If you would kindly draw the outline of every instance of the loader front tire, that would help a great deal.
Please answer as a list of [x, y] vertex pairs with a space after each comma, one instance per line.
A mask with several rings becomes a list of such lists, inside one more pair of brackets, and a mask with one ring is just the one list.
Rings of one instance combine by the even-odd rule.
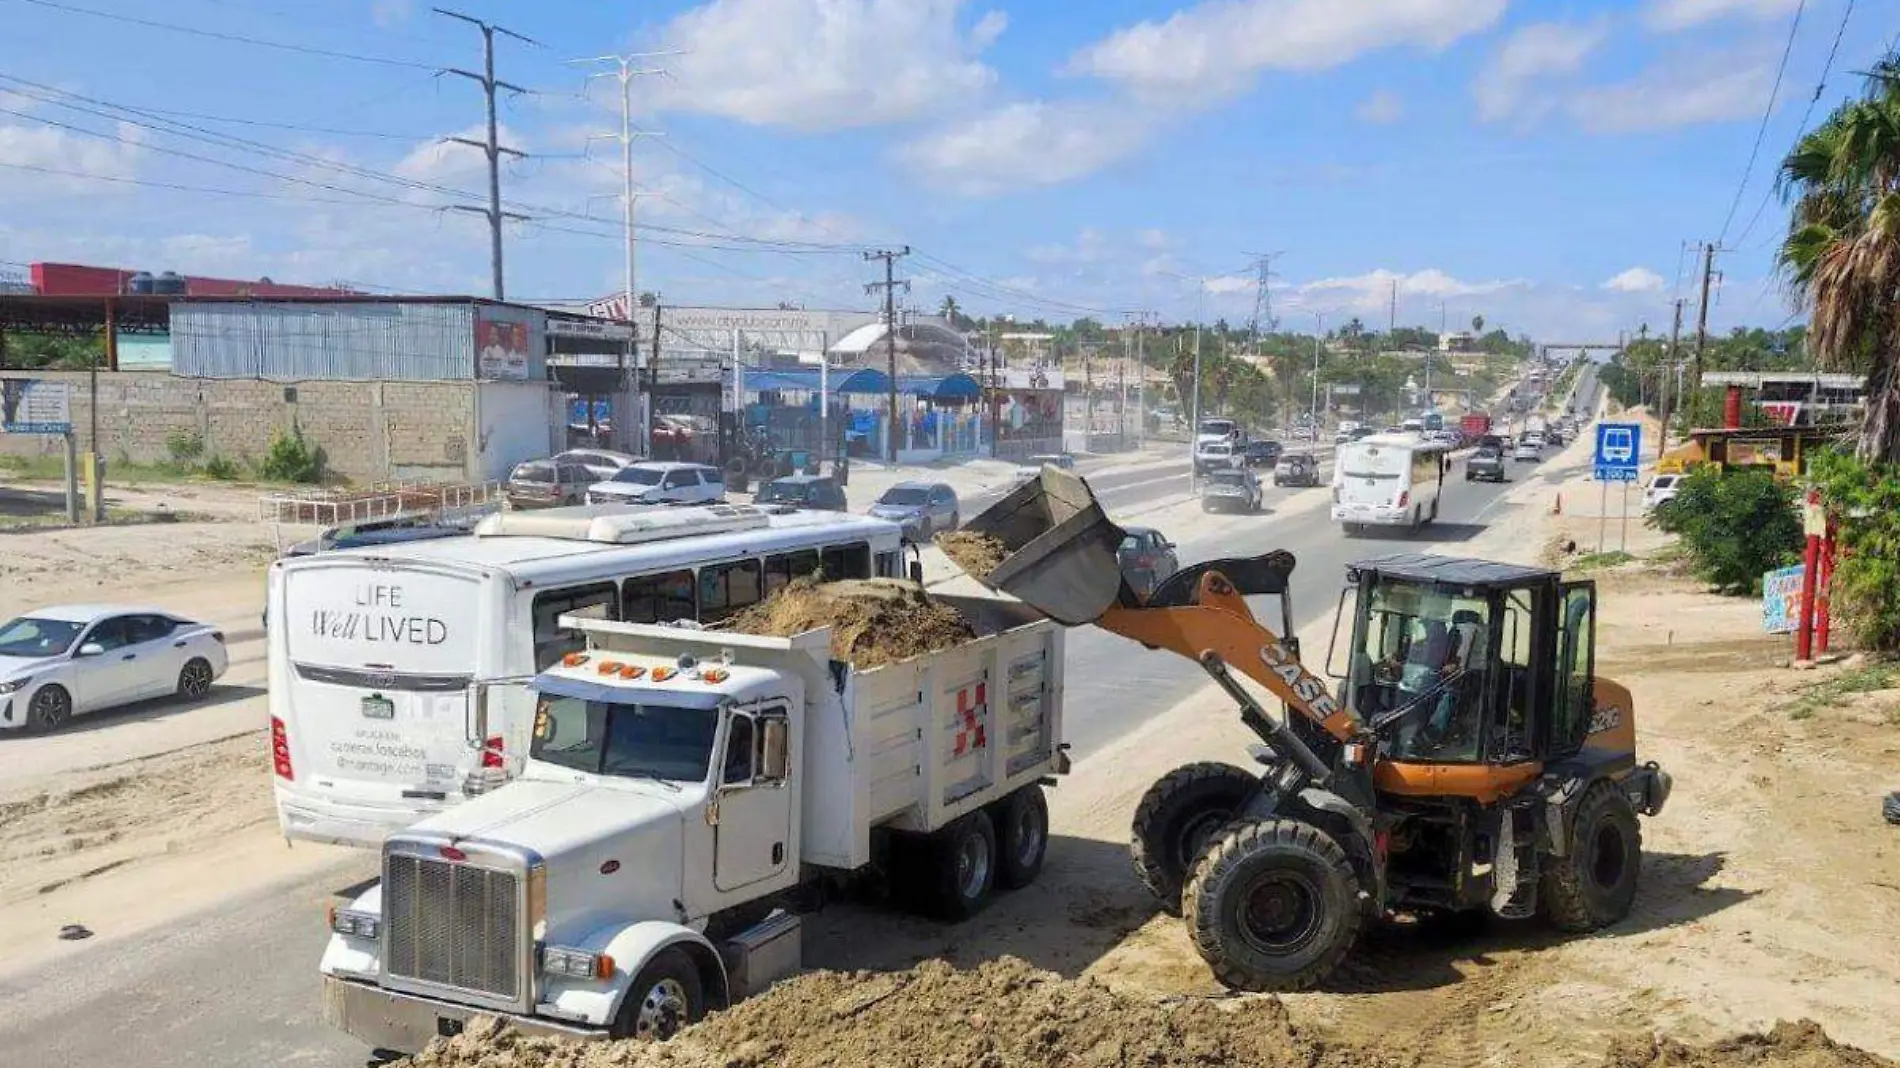
[[1286, 992], [1307, 989], [1324, 980], [1352, 948], [1363, 920], [1358, 880], [1347, 854], [1329, 834], [1309, 824], [1292, 820], [1264, 820], [1231, 824], [1204, 850], [1184, 893], [1184, 915], [1193, 944], [1220, 982], [1233, 989], [1261, 992]]
[[1640, 826], [1627, 796], [1613, 784], [1602, 780], [1588, 788], [1573, 815], [1566, 856], [1545, 858], [1541, 896], [1547, 920], [1560, 930], [1573, 933], [1591, 932], [1622, 920], [1630, 913], [1638, 887], [1641, 855]]
[[1261, 786], [1258, 777], [1242, 768], [1216, 762], [1198, 762], [1179, 767], [1154, 783], [1144, 794], [1134, 815], [1131, 839], [1131, 855], [1138, 878], [1170, 914], [1180, 915], [1183, 890], [1194, 862], [1206, 844], [1237, 814], [1241, 807]]

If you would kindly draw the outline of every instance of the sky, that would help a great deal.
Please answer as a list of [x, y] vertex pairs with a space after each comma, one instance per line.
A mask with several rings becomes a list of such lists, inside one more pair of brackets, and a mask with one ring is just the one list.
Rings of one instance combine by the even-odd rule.
[[[1773, 273], [1773, 247], [1787, 216], [1772, 187], [1776, 164], [1801, 131], [1862, 87], [1859, 76], [1900, 34], [1900, 7], [1889, 0], [768, 0], [537, 0], [443, 0], [530, 40], [496, 36], [496, 77], [526, 91], [500, 94], [500, 142], [527, 154], [503, 165], [506, 260], [509, 299], [582, 301], [622, 289], [620, 84], [602, 55], [639, 53], [631, 80], [638, 286], [676, 304], [868, 308], [882, 268], [864, 250], [910, 247], [895, 266], [911, 305], [933, 311], [948, 294], [970, 313], [1053, 319], [1252, 319], [1265, 255], [1271, 316], [1291, 331], [1358, 317], [1371, 328], [1398, 325], [1502, 328], [1547, 342], [1613, 340], [1622, 332], [1668, 333], [1675, 297], [1697, 297], [1699, 241], [1719, 244], [1711, 328], [1784, 325], [1796, 317]], [[487, 221], [484, 153], [443, 139], [484, 137], [481, 86], [441, 68], [481, 71], [481, 31], [412, 0], [0, 0], [0, 273], [47, 260], [409, 292], [489, 293]]]

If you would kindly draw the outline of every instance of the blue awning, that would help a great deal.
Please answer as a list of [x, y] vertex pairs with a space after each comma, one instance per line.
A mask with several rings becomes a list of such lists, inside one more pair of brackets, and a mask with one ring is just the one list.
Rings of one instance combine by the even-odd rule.
[[[799, 391], [816, 393], [821, 387], [821, 374], [819, 370], [810, 368], [787, 368], [768, 370], [747, 370], [744, 375], [744, 386], [748, 393], [763, 391]], [[871, 369], [847, 371], [841, 369], [830, 372], [828, 384], [831, 394], [875, 394], [888, 392], [890, 379], [882, 372]]]
[[956, 400], [974, 400], [981, 396], [981, 386], [974, 377], [964, 373], [955, 373], [945, 376], [899, 376], [899, 392], [913, 395], [922, 399], [935, 401]]

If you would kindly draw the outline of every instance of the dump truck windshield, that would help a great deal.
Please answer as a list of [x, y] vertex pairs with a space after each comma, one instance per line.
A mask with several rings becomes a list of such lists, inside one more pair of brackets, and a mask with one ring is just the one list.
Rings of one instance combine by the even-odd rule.
[[679, 782], [702, 782], [708, 775], [719, 716], [717, 710], [649, 704], [622, 704], [545, 694], [537, 706], [531, 750], [534, 759], [590, 773]]

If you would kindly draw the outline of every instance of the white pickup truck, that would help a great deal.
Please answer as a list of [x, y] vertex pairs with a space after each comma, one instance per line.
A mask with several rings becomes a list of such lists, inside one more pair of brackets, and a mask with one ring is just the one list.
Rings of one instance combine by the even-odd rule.
[[376, 1048], [412, 1052], [478, 1014], [502, 1017], [528, 1032], [583, 1038], [662, 1036], [801, 967], [799, 910], [823, 897], [814, 891], [853, 875], [879, 877], [901, 903], [953, 920], [975, 913], [996, 890], [1027, 886], [1040, 872], [1049, 835], [1042, 782], [1069, 769], [1062, 741], [1063, 630], [1010, 599], [939, 597], [963, 613], [981, 637], [950, 648], [863, 671], [831, 659], [828, 628], [786, 638], [562, 617], [586, 635], [588, 646], [537, 677], [531, 750], [518, 779], [393, 835], [384, 842], [381, 882], [331, 915], [332, 936], [321, 961], [326, 1019]]

